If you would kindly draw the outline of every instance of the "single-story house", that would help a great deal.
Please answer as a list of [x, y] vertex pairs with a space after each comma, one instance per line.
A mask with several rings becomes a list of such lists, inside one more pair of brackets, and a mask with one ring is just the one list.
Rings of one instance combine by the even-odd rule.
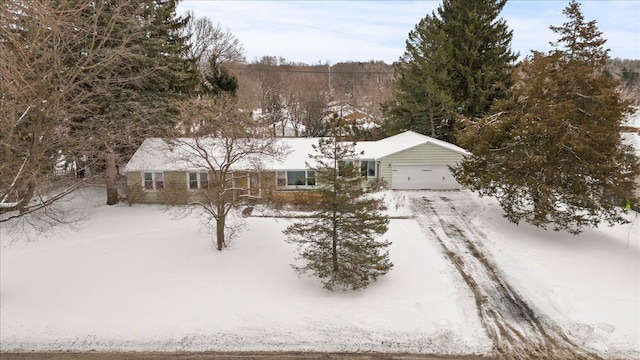
[[[347, 159], [361, 168], [361, 175], [369, 181], [377, 180], [385, 184], [389, 189], [404, 190], [417, 190], [421, 189], [448, 190], [460, 189], [461, 185], [453, 177], [448, 167], [457, 163], [470, 153], [456, 145], [410, 131], [405, 132], [376, 141], [363, 141], [356, 144], [357, 153], [364, 153], [356, 159]], [[206, 186], [210, 178], [207, 168], [187, 159], [183, 155], [177, 156], [181, 149], [159, 138], [151, 138], [145, 140], [124, 168], [129, 188], [139, 188], [143, 191], [138, 202], [154, 203], [163, 202], [162, 192], [166, 190], [169, 184], [186, 191], [196, 190]], [[263, 160], [258, 172], [245, 161], [236, 163], [231, 169], [239, 175], [234, 177], [234, 187], [245, 189], [248, 194], [259, 196], [290, 191], [313, 190], [317, 186], [313, 169], [314, 164], [308, 155], [314, 153], [313, 146], [318, 144], [319, 138], [277, 138], [277, 143], [289, 149], [288, 154], [277, 160]]]

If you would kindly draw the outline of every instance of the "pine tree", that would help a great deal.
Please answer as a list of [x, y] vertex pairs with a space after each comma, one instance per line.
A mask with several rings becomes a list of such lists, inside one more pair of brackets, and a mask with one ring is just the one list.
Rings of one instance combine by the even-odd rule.
[[570, 20], [562, 26], [550, 28], [561, 37], [549, 54], [535, 52], [522, 63], [517, 72], [517, 82], [508, 98], [497, 102], [492, 109], [492, 115], [467, 122], [467, 127], [459, 137], [461, 144], [471, 150], [473, 155], [462, 162], [454, 172], [458, 181], [483, 195], [496, 196], [510, 221], [517, 223], [524, 221], [543, 228], [552, 223], [555, 230], [563, 229], [576, 234], [584, 227], [597, 225], [603, 220], [610, 224], [626, 222], [621, 215], [621, 206], [631, 199], [637, 168], [637, 161], [630, 148], [622, 143], [620, 134], [622, 119], [630, 109], [627, 102], [623, 101], [616, 90], [618, 83], [607, 72], [608, 51], [603, 48], [605, 42], [594, 21], [585, 22], [577, 2], [571, 2], [564, 12]]
[[317, 164], [311, 169], [315, 171], [320, 199], [317, 205], [318, 209], [308, 218], [291, 225], [284, 232], [289, 242], [298, 245], [300, 259], [305, 263], [301, 266], [293, 266], [295, 270], [301, 273], [310, 273], [320, 278], [325, 288], [330, 289], [357, 290], [365, 287], [382, 275], [386, 274], [392, 267], [387, 249], [391, 242], [376, 239], [387, 231], [388, 220], [379, 213], [380, 201], [366, 195], [359, 172], [352, 162], [357, 156], [353, 143], [339, 141], [339, 136], [345, 128], [341, 126], [333, 128], [333, 136], [321, 139], [314, 148], [316, 153], [309, 156]]
[[238, 87], [238, 82], [237, 77], [232, 74], [223, 66], [217, 63], [217, 60], [215, 56], [211, 56], [208, 61], [208, 68], [204, 75], [204, 80], [201, 86], [204, 93], [212, 95], [218, 95], [224, 92], [230, 94], [235, 95]]
[[396, 75], [392, 100], [385, 104], [386, 114], [390, 119], [389, 133], [409, 129], [455, 143], [455, 119], [458, 114], [472, 117], [484, 115], [494, 100], [504, 97], [506, 89], [511, 85], [509, 71], [511, 63], [518, 57], [509, 50], [513, 33], [508, 30], [505, 20], [497, 18], [507, 0], [484, 0], [464, 1], [444, 0], [436, 12], [423, 18], [409, 35], [405, 53], [395, 66]]
[[397, 75], [393, 87], [393, 100], [384, 105], [389, 119], [389, 125], [391, 132], [408, 129], [440, 139], [451, 140], [448, 121], [455, 117], [453, 100], [443, 86], [447, 80], [447, 72], [445, 68], [435, 64], [442, 64], [446, 62], [446, 52], [443, 48], [446, 44], [443, 33], [439, 31], [435, 17], [427, 16], [420, 21], [415, 30], [410, 32], [407, 42], [407, 49], [401, 59], [394, 66]]
[[[166, 137], [172, 135], [178, 121], [178, 113], [175, 103], [194, 90], [200, 80], [195, 59], [185, 58], [188, 48], [186, 36], [180, 34], [188, 19], [176, 16], [174, 0], [146, 0], [138, 2], [120, 0], [99, 2], [108, 10], [97, 14], [101, 22], [110, 23], [112, 31], [106, 38], [105, 57], [110, 48], [126, 42], [130, 53], [120, 55], [120, 61], [102, 69], [100, 76], [108, 81], [101, 82], [95, 90], [95, 95], [86, 101], [86, 105], [91, 111], [76, 118], [76, 129], [90, 140], [86, 142], [87, 148], [81, 149], [79, 156], [88, 156], [95, 161], [94, 168], [105, 168], [105, 180], [107, 191], [107, 204], [112, 205], [118, 202], [117, 179], [117, 165], [130, 156], [146, 137]], [[111, 16], [117, 8], [118, 17]], [[82, 43], [76, 46], [88, 46]]]

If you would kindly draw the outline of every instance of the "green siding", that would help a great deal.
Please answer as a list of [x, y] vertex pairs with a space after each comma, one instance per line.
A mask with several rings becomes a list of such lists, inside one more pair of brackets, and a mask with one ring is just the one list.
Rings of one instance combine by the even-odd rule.
[[392, 164], [398, 164], [433, 165], [453, 165], [463, 159], [464, 155], [455, 151], [431, 143], [427, 143], [377, 159], [379, 163], [379, 177], [388, 183], [388, 187], [391, 188], [392, 174]]

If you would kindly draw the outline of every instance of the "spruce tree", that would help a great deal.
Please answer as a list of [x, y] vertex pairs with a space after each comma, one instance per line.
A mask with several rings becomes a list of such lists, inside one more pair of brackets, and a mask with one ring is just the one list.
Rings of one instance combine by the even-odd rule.
[[511, 85], [509, 73], [511, 64], [517, 57], [510, 49], [512, 34], [503, 19], [497, 18], [507, 0], [482, 0], [464, 1], [444, 0], [436, 12], [423, 18], [409, 35], [405, 53], [395, 65], [396, 77], [393, 88], [393, 98], [384, 107], [389, 121], [388, 132], [396, 132], [408, 129], [455, 143], [455, 121], [458, 114], [470, 117], [480, 116], [486, 113], [494, 100], [504, 97], [506, 89]]
[[619, 83], [606, 72], [609, 51], [603, 48], [605, 42], [597, 28], [595, 21], [585, 22], [578, 3], [572, 1], [563, 12], [570, 19], [563, 26], [550, 28], [561, 37], [548, 55], [536, 51], [523, 62], [516, 73], [516, 83], [509, 97], [494, 104], [490, 115], [477, 120], [467, 120], [465, 129], [459, 136], [462, 145], [472, 151], [473, 155], [462, 162], [454, 171], [458, 181], [483, 195], [496, 196], [510, 221], [517, 223], [524, 221], [543, 228], [552, 223], [555, 230], [563, 229], [576, 234], [584, 227], [596, 226], [603, 220], [610, 224], [626, 222], [621, 215], [623, 205], [628, 201], [633, 202], [632, 191], [637, 171], [637, 161], [630, 147], [621, 142], [621, 122], [630, 108], [616, 90]]
[[223, 66], [217, 62], [217, 58], [215, 56], [211, 56], [208, 61], [208, 68], [204, 75], [204, 78], [201, 86], [203, 94], [218, 95], [224, 93], [235, 95], [238, 87], [238, 82], [237, 77], [232, 74]]
[[[104, 56], [113, 56], [107, 52], [123, 43], [128, 43], [129, 54], [119, 53], [121, 60], [101, 69], [100, 77], [106, 80], [95, 84], [94, 95], [85, 101], [85, 105], [90, 111], [75, 118], [75, 131], [86, 138], [86, 147], [80, 150], [78, 156], [88, 158], [96, 162], [92, 167], [105, 169], [105, 180], [107, 191], [107, 204], [112, 205], [118, 202], [117, 179], [117, 166], [130, 156], [146, 137], [166, 137], [172, 135], [178, 121], [176, 102], [194, 90], [200, 80], [195, 59], [185, 58], [188, 48], [186, 36], [181, 35], [181, 30], [188, 20], [175, 14], [176, 0], [145, 0], [134, 2], [120, 0], [111, 2], [96, 2], [96, 4], [104, 4], [104, 8], [91, 8], [87, 11], [101, 11], [96, 15], [99, 21], [110, 24], [111, 33], [105, 35]], [[78, 47], [89, 46], [92, 40], [88, 38], [86, 43], [78, 43]], [[119, 17], [112, 16], [117, 9]]]
[[420, 21], [415, 30], [410, 32], [406, 45], [407, 49], [400, 60], [394, 66], [397, 75], [392, 89], [393, 99], [383, 106], [388, 118], [387, 126], [391, 133], [401, 130], [408, 129], [436, 138], [452, 140], [450, 128], [448, 122], [455, 117], [453, 100], [443, 85], [447, 82], [447, 70], [439, 64], [445, 64], [447, 53], [443, 48], [447, 45], [443, 34], [438, 27], [435, 17], [427, 16]]
[[333, 127], [332, 136], [320, 139], [310, 157], [317, 164], [311, 168], [315, 173], [319, 196], [317, 208], [310, 217], [299, 221], [289, 226], [283, 233], [288, 237], [287, 241], [298, 245], [299, 257], [305, 264], [293, 268], [300, 273], [310, 273], [320, 278], [325, 288], [329, 289], [356, 290], [366, 287], [380, 276], [386, 274], [392, 267], [387, 249], [389, 241], [376, 239], [387, 231], [388, 219], [380, 214], [381, 201], [367, 195], [362, 186], [362, 179], [358, 169], [352, 162], [357, 156], [354, 143], [341, 141], [339, 136], [347, 131], [344, 126]]

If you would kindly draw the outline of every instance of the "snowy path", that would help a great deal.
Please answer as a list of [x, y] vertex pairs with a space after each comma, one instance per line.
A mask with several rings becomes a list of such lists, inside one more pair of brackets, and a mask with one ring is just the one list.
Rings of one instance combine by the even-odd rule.
[[601, 359], [598, 355], [580, 347], [573, 341], [550, 319], [544, 314], [536, 312], [510, 285], [492, 260], [482, 244], [485, 235], [474, 226], [472, 221], [482, 210], [482, 204], [466, 193], [431, 193], [427, 192], [413, 198], [412, 203], [417, 220], [428, 234], [432, 234], [438, 242], [449, 259], [454, 265], [474, 294], [478, 312], [484, 327], [493, 342], [493, 351], [496, 355], [512, 359], [536, 359], [549, 357], [563, 359]]

